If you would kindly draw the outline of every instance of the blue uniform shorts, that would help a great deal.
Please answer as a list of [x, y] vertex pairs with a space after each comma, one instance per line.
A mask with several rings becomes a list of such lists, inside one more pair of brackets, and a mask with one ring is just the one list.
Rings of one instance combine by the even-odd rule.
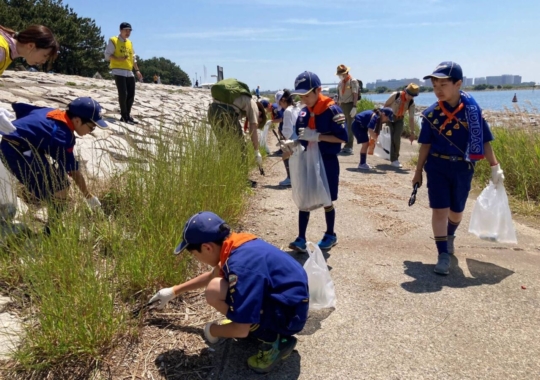
[[363, 127], [353, 126], [352, 130], [358, 144], [369, 142], [368, 128]]
[[259, 325], [252, 325], [251, 332], [253, 336], [268, 342], [273, 342], [277, 338], [277, 334], [284, 336], [291, 336], [300, 332], [304, 327], [308, 317], [309, 302], [302, 302], [294, 306], [276, 305], [266, 308], [261, 315], [261, 319]]
[[331, 154], [326, 155], [322, 155], [322, 158], [324, 165], [329, 186], [330, 193], [332, 201], [336, 201], [338, 198], [339, 172], [340, 173], [339, 161], [337, 155]]
[[463, 212], [469, 193], [474, 172], [474, 165], [465, 161], [453, 161], [429, 155], [424, 168], [426, 172], [429, 202], [432, 209], [450, 208], [451, 211], [458, 213]]
[[2, 139], [0, 146], [0, 150], [2, 154], [4, 163], [10, 172], [24, 185], [28, 192], [32, 195], [39, 201], [50, 200], [55, 193], [69, 187], [69, 182], [65, 172], [52, 166], [44, 153], [38, 152], [23, 143], [9, 143], [6, 139]]

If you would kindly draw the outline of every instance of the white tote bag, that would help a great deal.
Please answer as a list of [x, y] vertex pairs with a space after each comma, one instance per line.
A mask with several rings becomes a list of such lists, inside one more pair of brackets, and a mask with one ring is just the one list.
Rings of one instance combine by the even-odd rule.
[[482, 239], [502, 243], [512, 243], [517, 244], [516, 234], [506, 192], [503, 184], [496, 186], [490, 181], [488, 185], [478, 197], [474, 206], [471, 216], [469, 227], [469, 232], [474, 234]]
[[319, 148], [317, 142], [310, 142], [305, 150], [302, 145], [298, 144], [294, 149], [289, 161], [291, 178], [292, 194], [293, 200], [300, 211], [311, 211], [325, 206], [329, 206], [332, 204], [327, 177]]
[[327, 308], [335, 307], [336, 303], [336, 298], [334, 284], [330, 276], [329, 270], [321, 250], [317, 245], [311, 242], [307, 242], [307, 249], [309, 256], [304, 265], [304, 268], [307, 274], [310, 298], [309, 305], [309, 309], [317, 310]]
[[387, 160], [390, 160], [390, 156], [391, 138], [390, 131], [388, 126], [384, 126], [377, 140], [376, 145], [374, 151], [374, 155]]

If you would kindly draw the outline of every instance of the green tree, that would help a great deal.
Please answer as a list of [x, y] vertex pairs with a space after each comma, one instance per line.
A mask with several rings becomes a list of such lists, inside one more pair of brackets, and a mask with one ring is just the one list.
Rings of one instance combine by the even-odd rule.
[[154, 57], [146, 60], [137, 57], [137, 63], [142, 75], [143, 75], [145, 82], [152, 82], [155, 74], [159, 75], [161, 80], [162, 84], [167, 84], [185, 86], [191, 86], [191, 81], [188, 75], [175, 63], [163, 57]]
[[382, 87], [378, 87], [375, 89], [375, 93], [376, 92], [380, 94], [381, 93], [385, 93], [388, 89], [387, 87], [383, 86]]
[[[63, 4], [61, 0], [2, 0], [0, 4], [0, 16], [1, 24], [16, 30], [22, 30], [32, 24], [38, 24], [45, 25], [53, 31], [60, 45], [59, 56], [52, 66], [52, 70], [59, 73], [92, 76], [96, 71], [104, 75], [108, 72], [108, 65], [103, 56], [105, 41], [101, 34], [101, 30], [92, 19], [78, 16], [73, 9]], [[19, 59], [11, 65], [12, 67], [20, 63]]]

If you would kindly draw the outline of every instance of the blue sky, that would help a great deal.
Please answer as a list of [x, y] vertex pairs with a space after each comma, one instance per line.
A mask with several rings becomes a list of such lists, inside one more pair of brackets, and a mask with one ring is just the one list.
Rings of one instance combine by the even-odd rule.
[[291, 88], [298, 73], [307, 70], [317, 73], [323, 82], [334, 82], [336, 65], [343, 63], [351, 67], [351, 73], [365, 83], [380, 79], [400, 79], [428, 75], [440, 61], [452, 60], [461, 64], [466, 77], [509, 74], [522, 75], [524, 81], [540, 81], [540, 53], [537, 36], [540, 19], [540, 1], [526, 0], [384, 0], [163, 0], [156, 1], [138, 0], [115, 1], [108, 0], [64, 0], [78, 15], [95, 19], [106, 38], [117, 34], [121, 21], [131, 22], [133, 29], [131, 37], [136, 53], [142, 57], [163, 56], [177, 63], [192, 78], [203, 75], [203, 65], [207, 68], [207, 82], [213, 81], [217, 65], [223, 66], [225, 77], [235, 77], [253, 87], [260, 85], [262, 89]]

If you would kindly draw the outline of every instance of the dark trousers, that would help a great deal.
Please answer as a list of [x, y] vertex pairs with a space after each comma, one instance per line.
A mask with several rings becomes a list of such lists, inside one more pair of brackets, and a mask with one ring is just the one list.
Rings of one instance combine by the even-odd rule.
[[121, 112], [121, 116], [125, 119], [129, 118], [131, 113], [131, 109], [134, 102], [135, 92], [135, 77], [127, 77], [115, 75], [115, 81], [118, 92], [119, 102]]

